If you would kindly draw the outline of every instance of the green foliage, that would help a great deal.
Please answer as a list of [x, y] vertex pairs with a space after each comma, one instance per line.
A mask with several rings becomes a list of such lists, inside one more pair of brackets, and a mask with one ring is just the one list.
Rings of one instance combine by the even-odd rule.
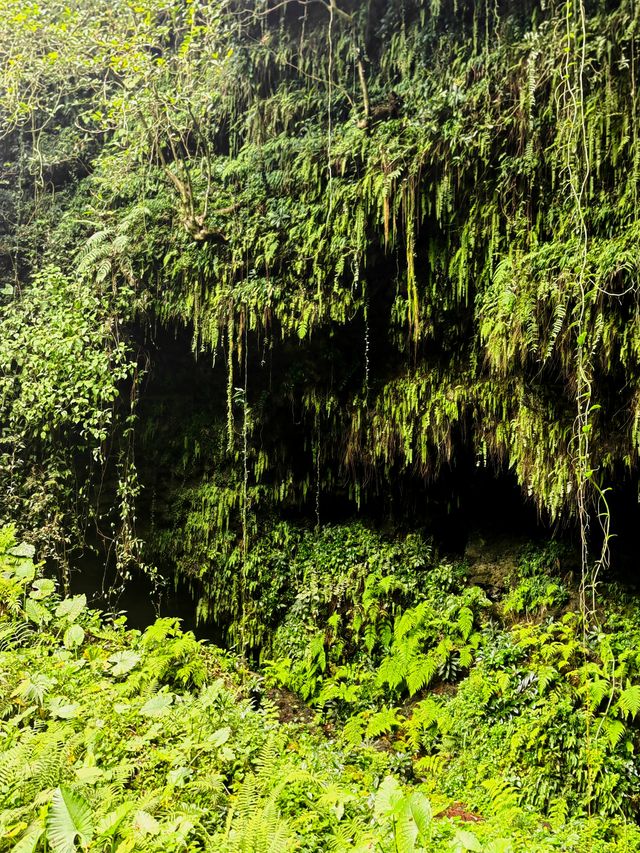
[[[123, 618], [109, 620], [88, 609], [81, 597], [60, 598], [55, 587], [31, 561], [31, 546], [15, 546], [12, 531], [0, 530], [0, 629], [30, 621], [32, 630], [1, 655], [0, 673], [0, 851], [27, 853], [54, 851], [156, 851], [190, 849], [217, 851], [335, 850], [341, 853], [465, 851], [543, 853], [556, 849], [621, 853], [638, 845], [638, 829], [615, 818], [581, 816], [581, 802], [604, 814], [636, 801], [633, 773], [637, 737], [630, 719], [639, 711], [637, 643], [626, 644], [640, 631], [636, 618], [619, 609], [605, 632], [592, 638], [586, 664], [578, 622], [571, 614], [561, 621], [521, 625], [502, 632], [483, 627], [483, 641], [468, 676], [461, 679], [457, 690], [427, 694], [402, 708], [372, 706], [347, 720], [345, 731], [358, 725], [364, 737], [388, 744], [383, 752], [359, 744], [360, 737], [343, 747], [312, 727], [280, 723], [275, 705], [264, 695], [259, 710], [244, 696], [255, 678], [240, 661], [200, 643], [170, 619], [161, 619], [142, 633], [126, 629]], [[385, 595], [402, 586], [404, 558], [419, 565], [425, 554], [414, 540], [403, 546], [384, 543], [361, 528], [349, 528], [341, 535], [337, 528], [306, 542], [307, 558], [326, 550], [334, 555], [333, 571], [367, 545], [367, 560]], [[424, 569], [444, 598], [463, 597], [460, 578], [449, 567]], [[576, 699], [587, 695], [595, 776], [590, 781], [580, 762], [586, 718]], [[357, 656], [338, 684], [356, 684], [367, 658]], [[405, 638], [416, 624], [427, 631], [428, 618], [404, 620], [401, 607], [395, 617]], [[84, 628], [83, 642], [69, 648], [63, 638], [71, 625]], [[468, 637], [474, 628], [465, 614], [455, 630]], [[478, 810], [486, 819], [468, 824], [448, 813], [474, 818]], [[395, 567], [395, 585], [382, 582], [390, 565]], [[30, 601], [39, 604], [35, 623], [26, 610]], [[531, 807], [532, 800], [546, 811], [546, 820]], [[340, 559], [340, 541], [352, 543]], [[321, 613], [326, 606], [318, 596], [312, 598]], [[325, 725], [335, 718], [327, 703]], [[422, 582], [410, 592], [418, 596]]]
[[377, 676], [378, 683], [387, 685], [392, 691], [404, 686], [411, 697], [429, 686], [437, 675], [444, 680], [456, 680], [459, 675], [470, 667], [482, 637], [474, 628], [477, 621], [477, 614], [490, 603], [478, 588], [472, 588], [460, 595], [442, 596], [441, 589], [436, 578], [430, 581], [433, 585], [427, 598], [416, 607], [406, 610], [396, 618], [393, 641], [386, 656], [382, 660]]
[[[598, 632], [562, 609], [570, 600], [569, 580], [530, 560], [499, 607], [436, 557], [417, 535], [395, 543], [362, 527], [319, 528], [328, 501], [392, 504], [405, 483], [424, 483], [467, 461], [513, 472], [520, 486], [552, 520], [581, 514], [584, 485], [638, 469], [639, 435], [637, 14], [633, 2], [580, 4], [582, 33], [568, 4], [458, 0], [197, 3], [55, 0], [45, 6], [0, 0], [0, 203], [0, 511], [35, 536], [39, 556], [57, 556], [63, 569], [93, 521], [123, 580], [140, 556], [137, 517], [147, 525], [147, 553], [188, 581], [200, 600], [199, 616], [218, 622], [241, 651], [272, 658], [264, 676], [310, 702], [330, 734], [344, 726], [345, 753], [312, 738], [302, 746], [277, 724], [272, 704], [254, 712], [222, 674], [224, 658], [165, 618], [140, 634], [101, 619], [36, 571], [31, 553], [0, 536], [1, 819], [2, 845], [26, 851], [80, 843], [119, 851], [181, 849], [429, 849], [633, 849], [638, 833], [613, 817], [638, 811], [639, 629], [634, 615], [614, 601]], [[158, 368], [177, 328], [191, 335], [194, 356], [213, 361], [195, 415], [151, 392], [139, 407], [141, 367]], [[490, 818], [472, 830], [427, 818], [426, 794], [389, 777], [389, 769], [420, 777], [430, 797], [455, 797]], [[310, 516], [314, 509], [320, 533], [273, 518]], [[537, 810], [547, 813], [557, 837], [544, 839]], [[362, 740], [390, 749], [378, 765]], [[367, 768], [343, 783], [347, 758]], [[500, 626], [501, 613], [534, 621]], [[581, 178], [579, 237], [574, 192]]]
[[550, 609], [557, 609], [567, 602], [569, 594], [565, 583], [555, 577], [563, 555], [560, 549], [552, 544], [545, 549], [522, 554], [515, 576], [511, 578], [512, 587], [503, 602], [504, 612], [508, 614], [521, 615], [531, 615], [543, 613]]
[[379, 832], [382, 837], [377, 846], [380, 851], [396, 851], [400, 853], [412, 853], [425, 847], [430, 840], [432, 815], [430, 803], [424, 795], [417, 791], [405, 794], [394, 777], [385, 777], [377, 792], [374, 807], [374, 819], [380, 828]]
[[[0, 357], [3, 368], [0, 387], [6, 440], [27, 434], [46, 444], [61, 442], [69, 430], [77, 429], [77, 440], [86, 439], [97, 455], [106, 440], [113, 415], [113, 404], [118, 394], [118, 385], [132, 369], [124, 343], [118, 340], [118, 327], [111, 325], [109, 300], [79, 280], [69, 280], [58, 268], [48, 267], [39, 272], [27, 294], [16, 305], [4, 307], [1, 320], [3, 348]], [[123, 307], [130, 294], [121, 294]]]
[[[526, 801], [541, 810], [559, 808], [558, 804], [567, 800], [571, 811], [590, 808], [602, 813], [617, 814], [621, 808], [630, 808], [638, 795], [634, 756], [638, 747], [633, 730], [620, 724], [635, 711], [636, 689], [620, 685], [621, 667], [611, 656], [609, 643], [617, 640], [615, 633], [592, 637], [584, 646], [577, 615], [569, 613], [559, 621], [513, 627], [510, 633], [485, 637], [481, 658], [457, 692], [445, 705], [434, 705], [431, 699], [416, 707], [417, 718], [407, 730], [414, 744], [421, 742], [424, 748], [450, 757], [444, 775], [455, 785], [473, 774], [476, 786], [485, 776], [490, 800], [483, 805], [499, 812]], [[614, 777], [617, 796], [612, 796], [611, 781]]]
[[[327, 747], [314, 741], [297, 745], [297, 734], [280, 727], [273, 707], [267, 702], [260, 711], [253, 710], [239, 683], [241, 672], [219, 652], [202, 645], [170, 619], [160, 620], [143, 633], [125, 629], [124, 620], [106, 621], [75, 598], [63, 599], [13, 543], [10, 531], [2, 536], [0, 626], [28, 618], [25, 604], [36, 599], [51, 618], [36, 624], [29, 641], [3, 655], [0, 668], [3, 702], [0, 712], [0, 849], [72, 851], [78, 849], [159, 851], [196, 845], [212, 850], [268, 849], [277, 837], [285, 850], [309, 835], [309, 850], [321, 851], [332, 838], [331, 803], [315, 805], [307, 792], [339, 783], [345, 766], [326, 762]], [[85, 629], [83, 642], [70, 648], [63, 640], [70, 622]], [[352, 817], [366, 808], [364, 791], [349, 810]], [[305, 820], [292, 821], [289, 814], [295, 805], [308, 815]], [[345, 789], [342, 800], [356, 799]]]
[[47, 839], [54, 853], [73, 853], [77, 850], [76, 839], [82, 847], [87, 847], [93, 835], [92, 812], [89, 803], [78, 795], [63, 787], [57, 787], [53, 794], [46, 822], [46, 833]]
[[[104, 466], [112, 426], [123, 410], [119, 399], [123, 383], [132, 376], [136, 364], [122, 339], [120, 315], [130, 310], [131, 289], [123, 287], [117, 295], [95, 291], [86, 281], [68, 276], [55, 266], [47, 266], [38, 271], [24, 295], [0, 308], [0, 475], [3, 485], [2, 511], [6, 517], [21, 519], [23, 524], [39, 525], [42, 542], [53, 554], [65, 543], [71, 528], [78, 529], [93, 510], [92, 476], [95, 469]], [[68, 500], [75, 492], [77, 477], [87, 479], [77, 496], [83, 503], [83, 509], [71, 511]]]
[[[503, 600], [493, 607], [480, 589], [465, 586], [462, 570], [437, 562], [423, 544], [422, 562], [413, 548], [418, 540], [408, 540], [390, 572], [389, 544], [358, 526], [330, 529], [315, 534], [314, 563], [294, 574], [300, 589], [274, 638], [275, 658], [263, 667], [267, 683], [284, 685], [315, 706], [323, 723], [339, 731], [344, 742], [354, 746], [374, 741], [393, 751], [400, 767], [409, 767], [430, 786], [499, 815], [526, 805], [554, 814], [565, 805], [572, 815], [584, 810], [612, 816], [621, 811], [632, 816], [640, 792], [636, 774], [638, 742], [632, 721], [639, 711], [636, 617], [608, 598], [611, 614], [601, 633], [583, 635], [580, 615], [560, 609], [570, 598], [570, 587], [551, 578], [568, 556], [555, 546], [525, 550]], [[537, 616], [537, 621], [498, 626], [497, 613], [513, 614], [519, 612]], [[368, 548], [363, 577], [349, 567], [349, 555]], [[415, 564], [410, 576], [402, 566], [403, 558]], [[419, 584], [409, 582], [421, 563]]]
[[[105, 452], [105, 432], [119, 444], [133, 438], [130, 406], [113, 407], [108, 373], [132, 375], [134, 340], [156, 361], [151, 329], [173, 334], [177, 324], [192, 332], [194, 354], [214, 357], [210, 429], [228, 432], [215, 455], [202, 455], [186, 481], [169, 472], [161, 486], [173, 512], [155, 544], [183, 573], [200, 578], [205, 616], [227, 607], [205, 591], [222, 564], [232, 576], [239, 561], [237, 541], [261, 532], [274, 510], [305, 508], [343, 493], [358, 506], [390, 489], [397, 477], [431, 477], [466, 458], [513, 470], [523, 490], [553, 517], [575, 515], [576, 474], [572, 451], [577, 313], [582, 316], [579, 336], [593, 373], [588, 427], [599, 479], [636, 465], [638, 453], [638, 340], [636, 34], [633, 6], [593, 4], [586, 10], [584, 44], [567, 28], [562, 4], [527, 2], [476, 3], [469, 0], [310, 3], [294, 15], [292, 3], [181, 4], [150, 1], [132, 8], [123, 0], [22, 7], [18, 0], [3, 0], [0, 9], [0, 134], [7, 177], [0, 190], [7, 212], [0, 255], [8, 329], [42, 293], [47, 304], [53, 278], [72, 282], [61, 295], [75, 338], [59, 333], [66, 312], [58, 304], [52, 329], [41, 309], [34, 339], [43, 375], [35, 382], [17, 383], [23, 341], [3, 332], [4, 365], [13, 381], [12, 406], [25, 417], [10, 433], [25, 459], [42, 430], [64, 459], [38, 458], [58, 484], [36, 500], [37, 471], [22, 471], [24, 499], [11, 516], [39, 522], [58, 514], [58, 550], [78, 498], [76, 483], [102, 483], [103, 472], [86, 466], [86, 454]], [[572, 57], [583, 49], [584, 153], [591, 167], [582, 191], [587, 244], [577, 238], [567, 165], [576, 161]], [[120, 541], [131, 544], [136, 503], [153, 500], [133, 487], [123, 496]], [[84, 453], [62, 453], [58, 431], [66, 425]], [[138, 434], [157, 428], [161, 415], [150, 406]], [[247, 625], [246, 640], [257, 647], [264, 639]], [[123, 480], [134, 476], [131, 452]], [[100, 302], [99, 321], [88, 298]], [[91, 372], [90, 388], [76, 387]]]
[[273, 647], [276, 659], [265, 664], [267, 678], [297, 691], [305, 699], [340, 716], [362, 709], [361, 725], [352, 720], [348, 730], [350, 739], [361, 737], [372, 738], [399, 725], [392, 709], [381, 710], [370, 718], [370, 708], [387, 700], [420, 694], [435, 681], [456, 682], [471, 667], [482, 637], [478, 629], [482, 612], [490, 604], [479, 588], [464, 589], [462, 570], [434, 562], [430, 546], [416, 534], [399, 541], [387, 540], [355, 523], [306, 534], [289, 559], [290, 610], [275, 632]]

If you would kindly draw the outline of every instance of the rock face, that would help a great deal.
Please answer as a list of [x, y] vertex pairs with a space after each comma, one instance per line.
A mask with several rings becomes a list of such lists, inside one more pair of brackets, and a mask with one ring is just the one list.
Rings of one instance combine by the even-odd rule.
[[469, 567], [468, 576], [469, 582], [484, 589], [490, 598], [496, 598], [508, 588], [508, 577], [514, 572], [523, 549], [530, 540], [523, 537], [495, 535], [487, 536], [478, 531], [473, 531], [470, 536], [464, 554], [464, 558]]

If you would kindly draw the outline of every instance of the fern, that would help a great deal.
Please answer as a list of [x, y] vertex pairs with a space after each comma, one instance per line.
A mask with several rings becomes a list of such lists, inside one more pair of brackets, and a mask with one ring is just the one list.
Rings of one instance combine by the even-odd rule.
[[69, 737], [69, 730], [63, 727], [54, 726], [50, 729], [38, 733], [34, 732], [14, 748], [4, 753], [0, 759], [0, 784], [5, 792], [5, 802], [22, 803], [26, 804], [34, 802], [40, 794], [48, 792], [60, 782], [69, 754], [77, 744], [78, 736]]
[[625, 717], [635, 717], [640, 711], [640, 685], [631, 685], [621, 691], [617, 704], [618, 708]]
[[548, 360], [551, 356], [558, 337], [559, 336], [566, 319], [568, 307], [568, 301], [563, 295], [556, 304], [554, 314], [553, 323], [551, 331], [544, 354], [544, 361]]
[[406, 680], [409, 693], [412, 697], [429, 685], [440, 669], [439, 656], [436, 652], [426, 655], [416, 655], [410, 662], [408, 671], [406, 675]]
[[0, 652], [4, 651], [8, 651], [26, 646], [33, 641], [34, 635], [34, 630], [32, 625], [27, 622], [17, 621], [0, 627]]
[[624, 723], [619, 720], [604, 718], [602, 721], [602, 731], [607, 740], [612, 748], [615, 749], [625, 736], [627, 733], [627, 729]]
[[282, 819], [273, 796], [261, 802], [258, 785], [255, 778], [251, 777], [243, 783], [238, 795], [234, 811], [229, 814], [225, 839], [232, 844], [229, 849], [241, 853], [287, 853], [295, 848], [295, 837], [288, 822]]
[[379, 737], [383, 734], [388, 734], [401, 725], [403, 718], [400, 713], [398, 708], [393, 708], [387, 707], [373, 714], [367, 722], [365, 730], [365, 737], [368, 739], [374, 739]]
[[14, 784], [24, 778], [25, 771], [29, 758], [33, 751], [33, 747], [31, 741], [34, 736], [33, 733], [27, 733], [21, 742], [10, 748], [3, 751], [0, 755], [0, 790], [2, 798], [5, 803], [9, 802], [8, 793]]
[[410, 661], [410, 657], [405, 650], [396, 651], [392, 654], [386, 656], [381, 663], [377, 675], [377, 684], [382, 685], [386, 684], [393, 690], [400, 686], [404, 680], [407, 674]]
[[499, 814], [516, 808], [518, 804], [518, 794], [514, 787], [503, 778], [494, 778], [486, 780], [482, 783], [489, 795], [492, 810], [494, 814]]
[[474, 625], [474, 613], [469, 607], [463, 606], [459, 612], [457, 622], [457, 628], [461, 635], [464, 642], [468, 640]]
[[445, 770], [447, 763], [447, 759], [443, 754], [426, 755], [419, 759], [415, 764], [416, 771], [420, 776], [431, 777], [436, 780], [441, 778]]
[[347, 743], [356, 746], [363, 741], [366, 723], [362, 716], [363, 715], [350, 716], [342, 728], [342, 735]]
[[280, 749], [276, 736], [271, 735], [263, 744], [254, 762], [257, 772], [257, 779], [259, 784], [263, 786], [272, 779], [276, 771]]
[[43, 705], [47, 696], [55, 685], [55, 680], [49, 676], [39, 673], [33, 673], [22, 680], [18, 685], [15, 693], [26, 701], [35, 703], [41, 706]]
[[233, 811], [243, 818], [245, 818], [254, 812], [259, 796], [260, 787], [255, 774], [249, 774], [243, 782], [236, 796]]
[[550, 803], [548, 811], [549, 819], [553, 827], [559, 829], [565, 826], [569, 813], [569, 805], [565, 799], [561, 797], [556, 797]]

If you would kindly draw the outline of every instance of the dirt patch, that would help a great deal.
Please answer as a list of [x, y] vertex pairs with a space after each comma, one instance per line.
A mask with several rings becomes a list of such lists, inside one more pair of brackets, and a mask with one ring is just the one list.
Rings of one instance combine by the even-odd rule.
[[[441, 696], [451, 697], [455, 696], [458, 690], [458, 684], [450, 682], [437, 682], [426, 692]], [[467, 669], [462, 672], [466, 673]]]
[[454, 803], [446, 809], [434, 816], [437, 818], [457, 818], [463, 822], [472, 823], [478, 823], [484, 820], [482, 816], [469, 812], [462, 803]]
[[267, 698], [278, 708], [279, 714], [279, 721], [282, 723], [303, 723], [307, 725], [312, 725], [314, 718], [314, 712], [293, 692], [285, 688], [273, 688], [266, 692]]

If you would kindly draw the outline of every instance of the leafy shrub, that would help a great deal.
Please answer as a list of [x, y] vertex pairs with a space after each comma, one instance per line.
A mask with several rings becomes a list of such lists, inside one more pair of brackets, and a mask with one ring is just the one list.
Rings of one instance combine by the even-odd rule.
[[[640, 709], [640, 687], [633, 681], [639, 653], [619, 646], [640, 634], [637, 622], [618, 612], [608, 632], [593, 637], [586, 662], [577, 619], [518, 626], [507, 633], [486, 625], [470, 671], [454, 693], [428, 694], [401, 708], [382, 703], [383, 686], [373, 683], [372, 702], [344, 724], [361, 732], [342, 747], [310, 727], [279, 724], [276, 708], [266, 696], [257, 711], [245, 694], [255, 679], [241, 661], [196, 641], [172, 619], [160, 619], [143, 632], [127, 630], [123, 618], [107, 619], [88, 609], [84, 597], [60, 598], [54, 582], [32, 563], [33, 546], [15, 545], [12, 530], [0, 530], [0, 850], [14, 853], [197, 850], [225, 853], [268, 851], [415, 853], [478, 851], [485, 853], [545, 853], [554, 849], [624, 853], [640, 844], [639, 830], [615, 818], [581, 819], [583, 804], [612, 814], [615, 799], [631, 808], [638, 791], [633, 775], [636, 734], [631, 722]], [[466, 643], [486, 609], [480, 592], [455, 586], [421, 587], [422, 603], [396, 612], [386, 648], [353, 644], [361, 655], [322, 682], [343, 690], [345, 707], [354, 704], [348, 690], [361, 690], [356, 701], [362, 703], [367, 684], [362, 668], [403, 640], [405, 629], [433, 638], [451, 615], [450, 635]], [[584, 697], [593, 733], [592, 778], [584, 771]], [[358, 740], [387, 738], [388, 750], [369, 749]], [[461, 799], [487, 818], [479, 822], [460, 806]], [[438, 595], [444, 607], [413, 612]], [[451, 811], [474, 819], [473, 825], [445, 816]], [[547, 823], [531, 806], [545, 807]], [[330, 645], [325, 669], [334, 667]], [[389, 592], [383, 583], [378, 605]]]
[[502, 603], [505, 614], [524, 615], [543, 614], [549, 610], [559, 608], [569, 600], [569, 593], [566, 585], [556, 577], [563, 558], [567, 556], [566, 550], [552, 542], [543, 549], [528, 548], [522, 555], [515, 572], [509, 579], [512, 587]]

